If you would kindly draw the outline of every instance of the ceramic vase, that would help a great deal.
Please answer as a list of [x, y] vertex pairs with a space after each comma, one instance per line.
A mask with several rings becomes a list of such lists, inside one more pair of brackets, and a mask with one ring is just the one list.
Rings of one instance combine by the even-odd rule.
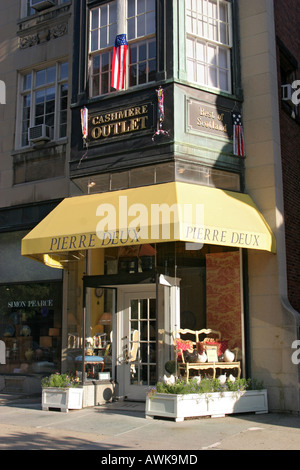
[[235, 358], [235, 354], [231, 351], [228, 349], [226, 349], [224, 353], [224, 362], [233, 362]]

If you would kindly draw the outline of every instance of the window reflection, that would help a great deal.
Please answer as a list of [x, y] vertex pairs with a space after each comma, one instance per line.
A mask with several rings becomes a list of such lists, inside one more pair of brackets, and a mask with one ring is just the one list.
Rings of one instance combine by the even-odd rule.
[[0, 373], [17, 374], [34, 374], [39, 373], [43, 374], [60, 370], [61, 364], [61, 324], [62, 310], [61, 283], [37, 283], [0, 286], [0, 339], [5, 342], [6, 356], [6, 364], [0, 365]]

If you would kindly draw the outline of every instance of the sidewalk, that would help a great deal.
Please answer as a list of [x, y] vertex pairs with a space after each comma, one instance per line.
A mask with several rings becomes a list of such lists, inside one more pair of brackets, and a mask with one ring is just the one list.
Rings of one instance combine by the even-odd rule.
[[190, 419], [178, 423], [168, 420], [145, 418], [144, 403], [130, 402], [117, 402], [80, 410], [73, 410], [66, 413], [58, 411], [41, 411], [41, 397], [27, 397], [0, 394], [0, 450], [87, 450], [128, 451], [136, 450], [171, 451], [183, 451], [214, 450], [300, 450], [300, 416], [270, 413], [261, 415], [249, 414], [229, 416], [222, 418], [208, 418]]

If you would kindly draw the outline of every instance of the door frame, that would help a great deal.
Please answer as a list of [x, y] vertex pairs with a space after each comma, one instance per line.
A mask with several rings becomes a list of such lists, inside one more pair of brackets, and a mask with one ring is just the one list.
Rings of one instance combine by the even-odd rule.
[[126, 307], [125, 302], [130, 294], [138, 296], [144, 294], [151, 296], [153, 298], [157, 299], [157, 288], [155, 283], [149, 284], [140, 284], [122, 285], [117, 287], [117, 303], [116, 348], [116, 380], [118, 384], [118, 395], [119, 399], [124, 399], [128, 397], [133, 400], [134, 399], [138, 400], [145, 399], [146, 390], [148, 386], [143, 386], [138, 390], [138, 386], [133, 386], [130, 392], [127, 388], [128, 384], [127, 380], [128, 366], [125, 362], [123, 345], [124, 341], [125, 322], [129, 321], [126, 311]]

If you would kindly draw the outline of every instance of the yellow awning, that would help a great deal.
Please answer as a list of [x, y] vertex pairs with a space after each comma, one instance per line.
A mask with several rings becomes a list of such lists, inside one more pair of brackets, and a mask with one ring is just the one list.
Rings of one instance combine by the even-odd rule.
[[177, 182], [167, 183], [112, 192], [66, 198], [22, 240], [22, 255], [36, 259], [54, 267], [62, 267], [63, 257], [79, 258], [85, 250], [109, 247], [180, 240], [190, 242], [238, 247], [276, 252], [275, 238], [267, 223], [249, 195], [197, 185]]

